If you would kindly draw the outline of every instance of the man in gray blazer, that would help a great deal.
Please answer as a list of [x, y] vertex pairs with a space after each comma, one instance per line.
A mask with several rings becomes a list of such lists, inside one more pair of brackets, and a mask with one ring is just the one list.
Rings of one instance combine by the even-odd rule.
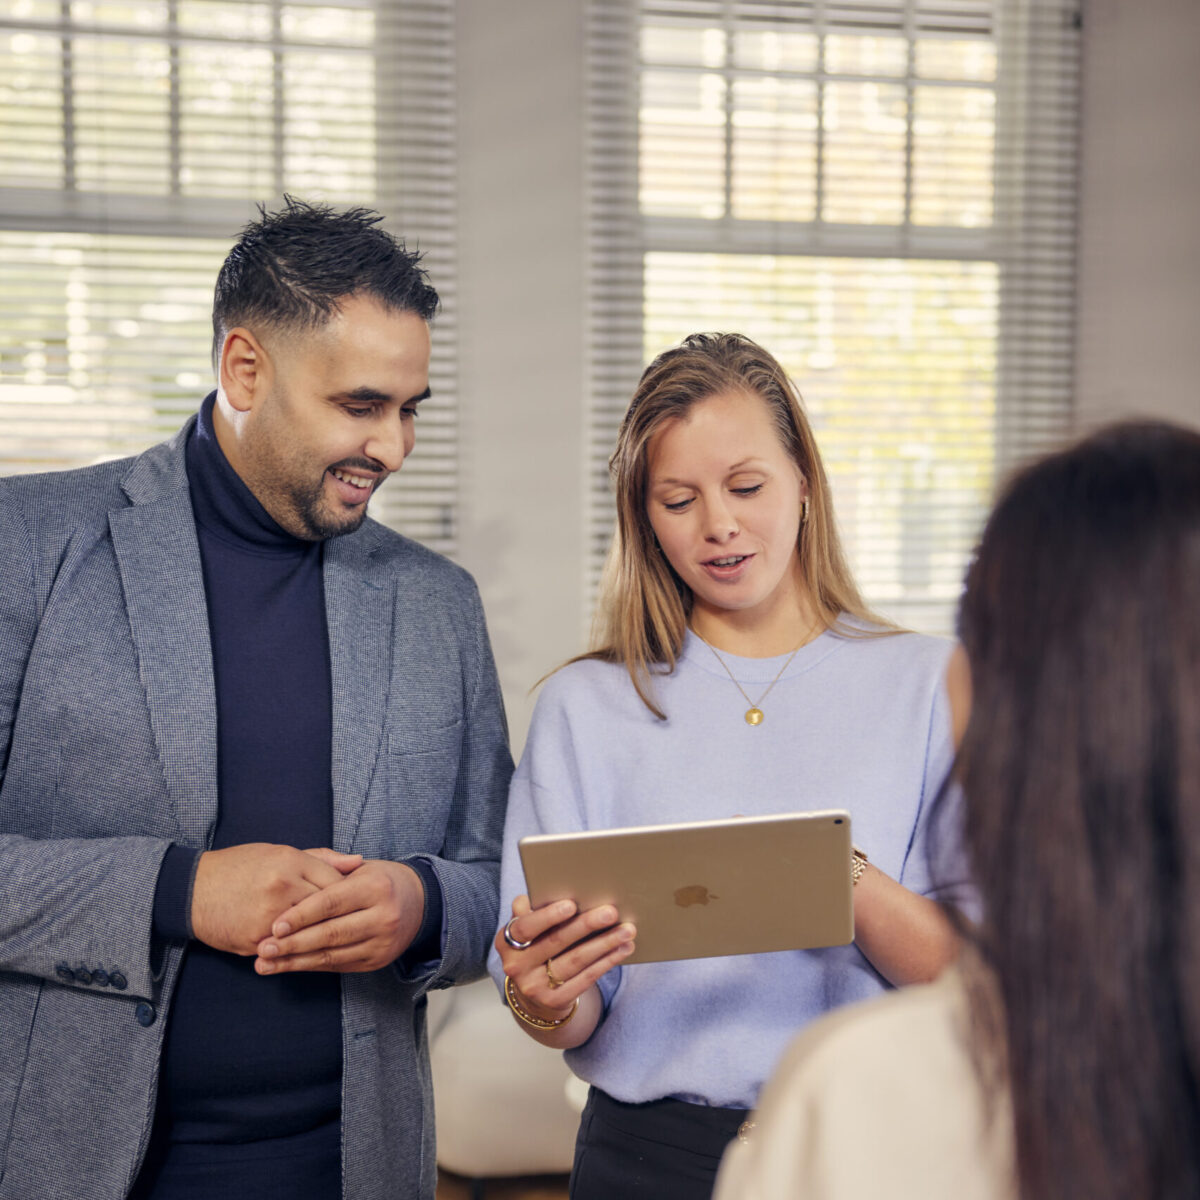
[[433, 1114], [425, 1033], [425, 993], [479, 976], [496, 922], [498, 848], [511, 761], [495, 672], [476, 589], [464, 570], [366, 518], [369, 496], [411, 451], [417, 406], [429, 395], [429, 329], [437, 298], [416, 261], [366, 210], [341, 212], [293, 201], [247, 227], [221, 269], [213, 311], [218, 388], [174, 439], [132, 459], [64, 473], [0, 479], [0, 1199], [187, 1200], [433, 1197], [435, 1185]]

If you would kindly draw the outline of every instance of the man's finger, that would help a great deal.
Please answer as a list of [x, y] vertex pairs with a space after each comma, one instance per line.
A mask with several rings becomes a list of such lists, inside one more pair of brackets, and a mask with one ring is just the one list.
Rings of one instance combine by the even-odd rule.
[[279, 959], [367, 941], [374, 937], [375, 931], [371, 922], [360, 912], [355, 912], [333, 919], [323, 920], [286, 937], [269, 937], [262, 940], [257, 947], [258, 957], [265, 959]]
[[348, 874], [360, 867], [364, 860], [362, 855], [357, 853], [342, 853], [327, 847], [308, 848], [305, 853], [320, 860], [344, 875]]
[[355, 943], [350, 945], [331, 947], [279, 958], [257, 958], [254, 965], [256, 972], [262, 975], [269, 975], [308, 971], [322, 971], [355, 972], [373, 969], [370, 944], [366, 943]]
[[325, 860], [322, 856], [302, 851], [300, 871], [303, 879], [319, 889], [327, 888], [344, 880], [348, 875], [336, 865]]
[[284, 938], [295, 932], [362, 908], [365, 902], [359, 895], [359, 889], [353, 886], [351, 879], [338, 876], [338, 881], [313, 893], [282, 913], [272, 924], [271, 933], [276, 938]]

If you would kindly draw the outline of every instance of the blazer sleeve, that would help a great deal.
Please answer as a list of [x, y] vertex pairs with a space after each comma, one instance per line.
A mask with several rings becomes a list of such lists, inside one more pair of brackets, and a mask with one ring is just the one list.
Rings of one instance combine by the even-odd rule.
[[466, 624], [470, 631], [469, 653], [463, 655], [469, 672], [462, 750], [454, 794], [441, 855], [424, 857], [431, 864], [442, 893], [443, 913], [441, 961], [410, 967], [402, 959], [397, 965], [403, 977], [441, 988], [481, 977], [497, 920], [500, 848], [509, 784], [513, 768], [501, 693], [480, 599], [472, 581], [467, 598]]
[[33, 539], [24, 516], [4, 482], [0, 481], [0, 688], [0, 970], [47, 979], [69, 986], [144, 996], [154, 995], [156, 975], [151, 934], [153, 898], [160, 865], [170, 842], [151, 837], [105, 838], [45, 838], [25, 836], [24, 831], [45, 825], [45, 793], [23, 787], [21, 781], [37, 777], [37, 762], [18, 762], [15, 734], [20, 717], [22, 693], [40, 618]]

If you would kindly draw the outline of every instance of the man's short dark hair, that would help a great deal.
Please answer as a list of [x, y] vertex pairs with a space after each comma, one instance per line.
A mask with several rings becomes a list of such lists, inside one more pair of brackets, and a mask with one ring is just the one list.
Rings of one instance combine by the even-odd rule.
[[239, 325], [289, 331], [312, 330], [325, 324], [337, 311], [341, 300], [358, 293], [373, 296], [390, 310], [415, 312], [427, 321], [435, 314], [440, 299], [419, 264], [422, 256], [381, 228], [382, 215], [361, 206], [338, 212], [328, 205], [312, 204], [285, 195], [283, 208], [270, 214], [260, 205], [260, 218], [248, 224], [222, 266], [216, 283], [213, 311], [213, 361], [216, 368], [227, 331]]

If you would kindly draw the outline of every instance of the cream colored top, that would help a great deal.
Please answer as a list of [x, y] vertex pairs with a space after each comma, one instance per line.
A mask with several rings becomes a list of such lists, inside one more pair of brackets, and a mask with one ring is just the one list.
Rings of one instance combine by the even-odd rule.
[[967, 997], [959, 971], [951, 969], [933, 984], [905, 988], [881, 998], [842, 1009], [814, 1023], [795, 1039], [764, 1091], [747, 1142], [733, 1142], [723, 1162], [713, 1200], [985, 1200], [1015, 1200], [1010, 1106], [1002, 1099], [995, 1104], [996, 1118], [989, 1122], [985, 1097], [966, 1046]]

